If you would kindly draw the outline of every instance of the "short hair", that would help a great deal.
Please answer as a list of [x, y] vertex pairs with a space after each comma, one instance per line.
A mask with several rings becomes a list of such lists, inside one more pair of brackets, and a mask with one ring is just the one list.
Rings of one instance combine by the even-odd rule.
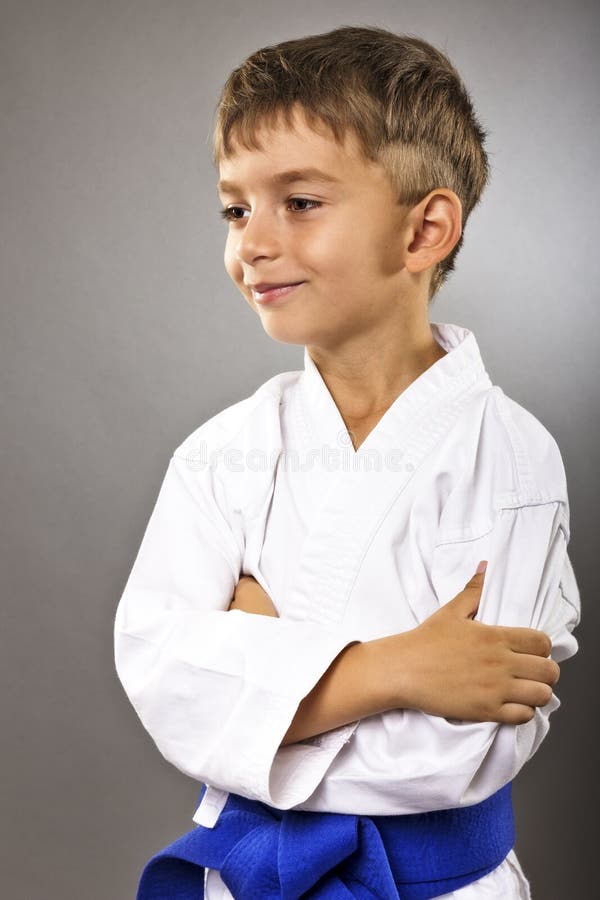
[[264, 123], [273, 124], [282, 113], [289, 128], [295, 106], [300, 105], [311, 128], [320, 132], [319, 123], [326, 125], [340, 145], [349, 130], [354, 132], [365, 159], [382, 164], [389, 176], [399, 202], [413, 207], [435, 188], [446, 187], [457, 193], [462, 205], [462, 235], [452, 251], [433, 267], [429, 291], [429, 302], [445, 282], [463, 243], [465, 225], [490, 178], [490, 169], [484, 145], [488, 132], [481, 127], [466, 88], [457, 70], [440, 50], [417, 36], [394, 33], [376, 26], [343, 26], [325, 33], [289, 40], [256, 50], [230, 74], [220, 93], [213, 136], [213, 160], [216, 166], [233, 152], [232, 137], [247, 149], [261, 149], [256, 132]]

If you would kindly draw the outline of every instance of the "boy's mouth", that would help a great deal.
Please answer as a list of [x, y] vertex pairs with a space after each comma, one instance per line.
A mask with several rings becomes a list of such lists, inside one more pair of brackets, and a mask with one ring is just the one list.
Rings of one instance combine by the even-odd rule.
[[270, 284], [266, 283], [259, 283], [254, 285], [250, 284], [253, 297], [257, 302], [268, 302], [274, 300], [279, 297], [284, 296], [305, 282], [298, 282], [296, 283]]

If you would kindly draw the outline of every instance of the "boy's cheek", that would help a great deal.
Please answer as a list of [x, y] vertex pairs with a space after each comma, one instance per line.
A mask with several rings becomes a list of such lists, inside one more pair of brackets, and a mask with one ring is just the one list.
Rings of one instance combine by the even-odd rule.
[[229, 276], [244, 298], [253, 309], [257, 308], [252, 297], [251, 289], [244, 283], [244, 277], [242, 267], [237, 263], [231, 263], [226, 254], [225, 259], [225, 268]]
[[227, 240], [224, 253], [224, 262], [225, 268], [229, 276], [236, 284], [243, 285], [244, 277], [243, 268], [239, 259], [237, 259], [234, 247], [230, 235]]

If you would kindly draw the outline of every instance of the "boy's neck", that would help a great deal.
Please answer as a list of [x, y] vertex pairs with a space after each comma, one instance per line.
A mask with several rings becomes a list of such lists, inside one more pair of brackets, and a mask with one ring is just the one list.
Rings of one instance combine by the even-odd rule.
[[435, 339], [428, 318], [417, 321], [404, 322], [402, 328], [387, 327], [384, 334], [375, 336], [363, 333], [334, 348], [308, 345], [307, 350], [318, 369], [346, 424], [374, 423], [380, 418], [399, 395], [417, 378], [432, 365], [447, 354]]

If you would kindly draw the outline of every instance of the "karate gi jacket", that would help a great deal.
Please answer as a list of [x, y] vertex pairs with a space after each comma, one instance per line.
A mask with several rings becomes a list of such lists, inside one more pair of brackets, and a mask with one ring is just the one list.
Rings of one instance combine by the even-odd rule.
[[[184, 773], [210, 786], [193, 821], [214, 826], [229, 791], [276, 807], [372, 815], [404, 814], [478, 803], [512, 780], [548, 732], [550, 714], [561, 705], [556, 695], [523, 726], [459, 721], [401, 709], [387, 711], [280, 748], [297, 708], [346, 645], [412, 629], [461, 591], [483, 558], [488, 564], [477, 619], [486, 623], [541, 628], [552, 638], [552, 658], [560, 663], [578, 650], [573, 630], [580, 618], [580, 595], [568, 555], [569, 507], [564, 467], [556, 441], [539, 420], [490, 382], [474, 334], [462, 326], [431, 322], [433, 336], [447, 352], [398, 396], [356, 452], [329, 390], [305, 347], [303, 370], [276, 374], [250, 395], [205, 421], [174, 450], [115, 616], [115, 670], [142, 723], [165, 758]], [[227, 610], [240, 575], [252, 575], [271, 596], [279, 618]]]

